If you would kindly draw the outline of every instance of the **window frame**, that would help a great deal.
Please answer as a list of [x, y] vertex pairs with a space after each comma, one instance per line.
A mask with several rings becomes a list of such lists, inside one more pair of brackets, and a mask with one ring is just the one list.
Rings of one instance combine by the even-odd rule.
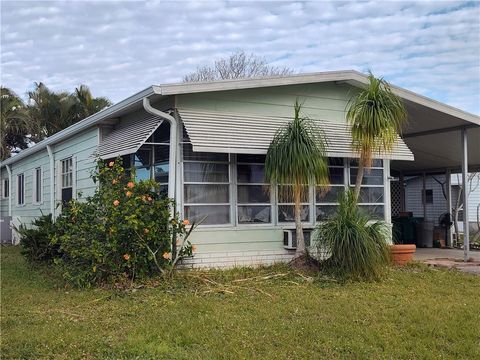
[[[26, 205], [25, 200], [25, 173], [19, 173], [18, 175], [17, 173], [16, 200], [16, 206], [18, 207], [22, 207]], [[22, 190], [21, 192], [20, 190], [20, 184], [21, 186]], [[21, 177], [21, 181], [20, 183], [20, 179]], [[20, 195], [21, 193], [21, 197], [20, 199]], [[22, 200], [22, 202], [19, 201]]]
[[[2, 178], [2, 182], [1, 187], [2, 185], [1, 192], [2, 190], [1, 197], [3, 199], [9, 199], [10, 195], [10, 187], [9, 180], [8, 178], [4, 178], [3, 180]], [[8, 195], [5, 195], [6, 194]]]
[[[235, 210], [235, 225], [239, 227], [271, 227], [277, 224], [276, 217], [277, 211], [275, 211], [275, 207], [276, 191], [273, 190], [276, 188], [267, 182], [261, 183], [254, 182], [250, 183], [238, 181], [238, 165], [261, 165], [265, 166], [265, 162], [256, 162], [238, 161], [238, 155], [247, 155], [245, 154], [234, 154], [234, 160], [233, 165], [234, 171], [234, 187], [234, 199], [233, 206]], [[238, 200], [238, 194], [239, 186], [268, 186], [270, 191], [270, 203], [240, 203]], [[267, 223], [241, 223], [238, 218], [239, 212], [239, 206], [270, 206], [270, 221]]]
[[[329, 174], [330, 172], [330, 168], [341, 168], [343, 171], [343, 184], [330, 184], [329, 186], [330, 188], [334, 187], [343, 188], [344, 193], [348, 188], [348, 181], [349, 171], [346, 165], [350, 163], [350, 159], [341, 157], [342, 161], [342, 165], [332, 165], [328, 164]], [[339, 206], [339, 201], [333, 202], [317, 202], [317, 191], [318, 185], [315, 185], [314, 190], [314, 214], [315, 220], [314, 218], [315, 223], [320, 223], [326, 221], [326, 219], [322, 220], [317, 220], [318, 216], [317, 211], [317, 207], [324, 206]], [[335, 156], [331, 158], [336, 158]]]
[[[185, 209], [188, 205], [190, 207], [201, 206], [228, 206], [229, 210], [229, 222], [221, 224], [200, 224], [200, 228], [213, 228], [232, 227], [236, 227], [236, 212], [233, 210], [235, 201], [233, 195], [233, 182], [236, 174], [233, 169], [234, 168], [235, 154], [227, 153], [211, 153], [214, 154], [227, 154], [227, 161], [209, 160], [185, 160], [184, 153], [184, 146], [192, 144], [188, 141], [182, 141], [180, 144], [180, 154], [181, 164], [180, 168], [181, 184], [180, 199], [181, 197], [181, 207], [180, 212], [183, 218], [185, 218]], [[227, 172], [229, 177], [228, 182], [191, 182], [189, 181], [185, 182], [185, 163], [202, 163], [223, 164], [227, 164], [228, 168]], [[228, 195], [229, 203], [187, 203], [185, 200], [185, 185], [228, 185]]]
[[[382, 185], [374, 184], [362, 184], [361, 188], [383, 188], [383, 202], [379, 203], [379, 202], [374, 203], [364, 202], [358, 202], [358, 206], [362, 209], [362, 206], [383, 206], [383, 212], [382, 217], [378, 218], [371, 218], [371, 221], [386, 220], [387, 216], [387, 193], [386, 182], [389, 181], [385, 171], [390, 168], [385, 165], [388, 160], [384, 159], [373, 159], [373, 161], [381, 161], [381, 166], [374, 166], [374, 163], [368, 170], [382, 170]], [[355, 188], [355, 181], [352, 182], [351, 176], [352, 176], [351, 169], [358, 169], [358, 165], [352, 165], [352, 160], [357, 160], [355, 159], [349, 158], [347, 162], [348, 174], [346, 182], [351, 190]], [[366, 171], [363, 175], [365, 176]]]
[[[44, 167], [41, 166], [34, 168], [33, 172], [32, 181], [32, 203], [36, 205], [38, 205], [43, 204], [44, 198], [43, 190], [44, 186], [43, 185], [44, 180], [43, 177], [43, 168]], [[37, 178], [38, 173], [40, 174], [39, 178]]]

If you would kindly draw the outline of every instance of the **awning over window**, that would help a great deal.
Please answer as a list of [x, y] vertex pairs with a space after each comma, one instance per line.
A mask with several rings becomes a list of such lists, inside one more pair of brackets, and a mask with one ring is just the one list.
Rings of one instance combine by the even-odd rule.
[[[231, 114], [178, 109], [179, 113], [189, 136], [194, 151], [205, 152], [232, 153], [259, 154], [266, 154], [270, 143], [276, 131], [292, 118], [270, 117], [255, 115]], [[332, 157], [347, 157], [354, 158], [359, 156], [351, 150], [351, 136], [348, 124], [324, 120], [315, 120], [323, 130], [327, 140], [327, 156]], [[375, 154], [373, 158], [382, 158], [400, 160], [414, 160], [413, 154], [399, 136], [398, 141], [391, 154]]]
[[162, 123], [163, 119], [155, 116], [147, 116], [143, 118], [131, 118], [123, 120], [112, 132], [106, 135], [104, 139], [101, 140], [98, 148], [98, 152], [101, 159], [107, 159], [134, 153], [140, 148]]

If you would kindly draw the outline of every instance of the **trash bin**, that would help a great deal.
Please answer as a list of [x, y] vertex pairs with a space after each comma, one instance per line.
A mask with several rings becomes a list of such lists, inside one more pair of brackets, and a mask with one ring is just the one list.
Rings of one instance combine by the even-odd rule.
[[433, 247], [433, 238], [434, 222], [432, 221], [422, 221], [418, 229], [419, 231], [417, 238], [417, 246], [426, 248], [425, 247], [429, 248]]

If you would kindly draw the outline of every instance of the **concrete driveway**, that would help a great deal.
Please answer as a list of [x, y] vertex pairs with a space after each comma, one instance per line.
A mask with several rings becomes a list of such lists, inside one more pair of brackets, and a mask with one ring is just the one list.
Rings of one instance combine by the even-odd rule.
[[460, 271], [480, 276], [480, 251], [470, 251], [469, 255], [470, 261], [468, 262], [463, 262], [464, 253], [463, 250], [453, 249], [423, 248], [417, 248], [416, 252], [414, 256], [414, 260], [422, 262], [430, 266], [437, 267], [442, 267], [451, 269], [454, 268]]

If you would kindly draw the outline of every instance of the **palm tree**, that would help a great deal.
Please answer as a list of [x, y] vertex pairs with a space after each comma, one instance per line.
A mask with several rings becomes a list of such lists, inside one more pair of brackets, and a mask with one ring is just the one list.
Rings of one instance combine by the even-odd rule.
[[21, 149], [28, 147], [28, 140], [27, 136], [30, 132], [31, 129], [25, 109], [25, 105], [21, 99], [11, 90], [2, 86], [0, 89], [0, 109], [1, 113], [0, 118], [0, 133], [2, 134], [0, 154], [0, 160], [4, 160], [10, 156], [12, 149], [18, 148]]
[[352, 148], [360, 155], [354, 195], [356, 202], [358, 199], [365, 169], [371, 167], [373, 155], [375, 153], [387, 153], [391, 152], [403, 127], [407, 122], [407, 113], [401, 98], [394, 94], [388, 82], [381, 78], [377, 78], [370, 72], [368, 78], [369, 82], [365, 89], [360, 90], [356, 95], [351, 98], [347, 106], [347, 122], [351, 125], [352, 141]]
[[76, 100], [75, 115], [81, 120], [111, 105], [111, 103], [106, 97], [100, 97], [94, 98], [88, 86], [84, 85], [80, 85], [79, 87], [75, 88], [74, 94], [73, 94]]
[[313, 121], [300, 114], [302, 106], [296, 101], [294, 108], [294, 119], [277, 131], [269, 147], [266, 158], [265, 166], [266, 178], [271, 184], [291, 184], [291, 187], [282, 187], [291, 190], [295, 205], [294, 209], [295, 219], [297, 248], [296, 249], [295, 258], [301, 257], [306, 254], [306, 250], [301, 219], [301, 200], [307, 184], [315, 184], [328, 185], [328, 168], [325, 155], [325, 146], [326, 142], [323, 134]]
[[29, 100], [28, 111], [32, 122], [36, 124], [39, 130], [33, 136], [34, 141], [39, 141], [103, 109], [111, 104], [109, 100], [103, 97], [97, 98], [93, 97], [87, 86], [82, 85], [75, 89], [73, 94], [66, 92], [56, 92], [52, 91], [41, 82], [35, 84], [35, 90], [28, 93]]

